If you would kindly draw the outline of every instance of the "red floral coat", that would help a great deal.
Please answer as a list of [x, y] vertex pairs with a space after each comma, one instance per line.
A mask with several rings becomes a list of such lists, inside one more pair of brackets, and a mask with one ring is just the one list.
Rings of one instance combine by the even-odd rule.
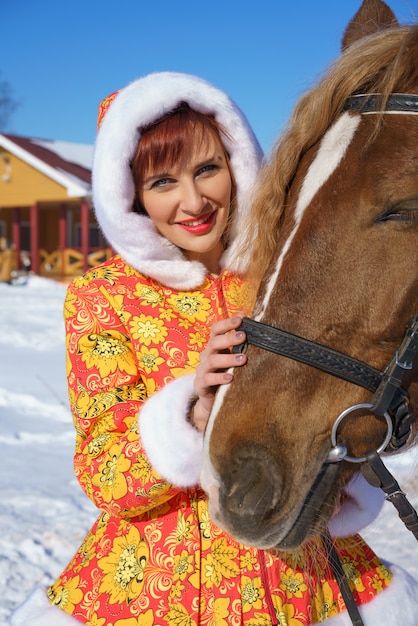
[[[206, 495], [197, 485], [202, 436], [188, 424], [185, 416], [193, 385], [193, 374], [214, 321], [245, 309], [246, 287], [236, 276], [224, 270], [218, 277], [209, 276], [197, 291], [178, 292], [143, 276], [117, 256], [72, 282], [68, 289], [65, 306], [69, 393], [76, 432], [75, 473], [85, 492], [99, 508], [101, 514], [68, 566], [48, 592], [50, 602], [89, 626], [228, 626], [232, 625], [261, 626], [304, 626], [322, 621], [343, 611], [344, 604], [319, 538], [290, 553], [263, 552], [238, 543], [214, 525], [208, 514]], [[335, 541], [357, 603], [366, 603], [390, 583], [391, 574], [358, 535]], [[141, 437], [141, 410], [150, 396], [157, 400], [146, 419], [156, 425], [154, 435]], [[165, 400], [160, 403], [158, 391], [164, 387]], [[149, 459], [156, 457], [158, 469]]]

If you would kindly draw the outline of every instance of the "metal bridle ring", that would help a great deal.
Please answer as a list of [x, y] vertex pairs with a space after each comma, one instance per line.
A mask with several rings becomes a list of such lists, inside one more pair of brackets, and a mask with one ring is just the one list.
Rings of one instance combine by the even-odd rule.
[[[359, 409], [371, 409], [374, 405], [371, 403], [360, 403], [350, 407], [341, 413], [334, 423], [331, 433], [331, 440], [333, 448], [337, 446], [337, 429], [341, 422], [351, 413]], [[377, 453], [380, 453], [384, 451], [388, 445], [391, 439], [393, 431], [393, 426], [391, 418], [388, 412], [384, 412], [384, 416], [387, 423], [388, 429], [386, 437], [381, 446], [377, 449]], [[353, 457], [348, 455], [344, 457], [345, 462], [360, 463], [367, 461], [366, 457]]]

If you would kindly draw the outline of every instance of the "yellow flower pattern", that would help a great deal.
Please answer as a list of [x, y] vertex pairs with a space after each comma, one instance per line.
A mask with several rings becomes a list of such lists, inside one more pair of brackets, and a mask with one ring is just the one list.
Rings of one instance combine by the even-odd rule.
[[[100, 510], [100, 515], [71, 561], [49, 590], [49, 601], [87, 626], [269, 626], [305, 626], [341, 612], [345, 609], [336, 582], [327, 569], [324, 548], [317, 537], [309, 545], [291, 553], [263, 552], [240, 544], [216, 526], [209, 516], [206, 495], [198, 488], [183, 490], [168, 483], [154, 469], [142, 444], [138, 416], [146, 399], [173, 379], [195, 371], [214, 321], [246, 310], [249, 289], [234, 275], [224, 270], [219, 277], [208, 276], [200, 288], [189, 292], [180, 292], [161, 285], [142, 275], [116, 256], [73, 282], [69, 287], [64, 307], [70, 404], [76, 429], [75, 472], [80, 485]], [[391, 574], [358, 536], [337, 541], [337, 547], [358, 602], [366, 602], [390, 585]]]
[[142, 304], [148, 304], [153, 307], [159, 306], [163, 304], [164, 298], [160, 291], [152, 288], [146, 285], [139, 284], [135, 290], [134, 295], [140, 299]]
[[260, 610], [263, 606], [262, 599], [264, 598], [265, 592], [261, 584], [261, 578], [250, 579], [250, 578], [244, 576], [242, 580], [243, 584], [242, 595], [243, 609], [242, 607], [243, 613], [245, 613], [253, 609], [257, 609]]
[[82, 356], [82, 359], [88, 368], [96, 366], [102, 378], [118, 370], [131, 374], [137, 371], [132, 353], [129, 348], [127, 337], [118, 332], [104, 332], [100, 334], [90, 334], [81, 338], [79, 342], [79, 350]]
[[87, 626], [105, 626], [106, 624], [106, 619], [104, 618], [99, 618], [96, 613], [94, 613], [87, 623]]
[[161, 343], [167, 337], [167, 330], [164, 326], [164, 322], [156, 317], [142, 315], [137, 317], [133, 317], [130, 322], [130, 328], [131, 334], [134, 339], [139, 339], [144, 346], [148, 346], [152, 343], [157, 344]]
[[213, 614], [214, 619], [213, 621], [214, 625], [219, 626], [228, 626], [229, 609], [230, 601], [228, 598], [218, 598], [214, 601]]
[[192, 294], [180, 292], [179, 294], [173, 295], [168, 298], [168, 302], [176, 312], [180, 313], [187, 321], [193, 323], [197, 321], [204, 322], [209, 318], [210, 302], [203, 294], [197, 293]]
[[49, 590], [48, 595], [52, 604], [63, 609], [66, 612], [70, 613], [74, 610], [74, 606], [79, 603], [83, 596], [82, 592], [79, 588], [80, 576], [76, 576], [71, 580], [70, 580], [64, 585], [59, 585], [54, 588]]
[[98, 565], [104, 574], [101, 585], [100, 591], [109, 594], [109, 604], [122, 603], [129, 603], [137, 597], [141, 590], [144, 582], [145, 567], [149, 556], [149, 552], [147, 544], [140, 538], [138, 530], [132, 525], [127, 534], [121, 537], [117, 537], [114, 541], [110, 555], [98, 560]]
[[321, 589], [317, 591], [314, 600], [314, 610], [318, 621], [321, 622], [333, 616], [338, 614], [338, 606], [336, 598], [334, 596], [334, 592], [329, 582], [325, 582]]
[[139, 363], [147, 374], [149, 374], [152, 372], [157, 372], [161, 364], [164, 363], [164, 359], [159, 356], [159, 351], [155, 348], [147, 348], [146, 346], [142, 346], [141, 350], [138, 356]]
[[110, 449], [107, 459], [98, 467], [98, 473], [92, 478], [92, 484], [101, 488], [103, 496], [105, 502], [109, 502], [113, 499], [119, 499], [126, 495], [128, 489], [125, 472], [130, 469], [131, 461], [123, 454], [121, 446], [114, 446]]
[[277, 604], [276, 613], [277, 611], [278, 625], [276, 626], [303, 626], [307, 622], [299, 620], [295, 612], [295, 606], [291, 603], [282, 602], [278, 597], [276, 600]]
[[285, 591], [288, 599], [291, 599], [292, 597], [301, 598], [303, 593], [307, 590], [307, 586], [301, 573], [295, 573], [290, 567], [286, 572], [281, 574], [281, 589]]

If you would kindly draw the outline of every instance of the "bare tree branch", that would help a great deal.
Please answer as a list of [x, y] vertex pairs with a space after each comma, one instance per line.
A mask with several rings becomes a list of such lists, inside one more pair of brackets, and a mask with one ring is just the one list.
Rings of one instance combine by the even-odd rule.
[[7, 126], [12, 115], [15, 111], [20, 105], [20, 104], [13, 96], [12, 90], [9, 82], [4, 80], [0, 80], [0, 130], [5, 130]]

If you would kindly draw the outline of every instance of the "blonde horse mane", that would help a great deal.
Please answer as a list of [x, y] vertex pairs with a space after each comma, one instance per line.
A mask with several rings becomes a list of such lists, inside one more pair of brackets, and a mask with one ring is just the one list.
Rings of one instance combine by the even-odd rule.
[[318, 83], [301, 98], [295, 108], [288, 124], [274, 146], [270, 158], [261, 172], [252, 200], [252, 207], [247, 222], [244, 226], [244, 243], [235, 264], [241, 272], [245, 272], [253, 284], [258, 284], [266, 271], [276, 246], [281, 217], [286, 204], [287, 194], [301, 159], [310, 148], [314, 146], [341, 112], [348, 97], [360, 93], [381, 93], [382, 103], [391, 93], [404, 92], [416, 92], [418, 85], [418, 25], [394, 27], [366, 37], [349, 47], [334, 63]]

